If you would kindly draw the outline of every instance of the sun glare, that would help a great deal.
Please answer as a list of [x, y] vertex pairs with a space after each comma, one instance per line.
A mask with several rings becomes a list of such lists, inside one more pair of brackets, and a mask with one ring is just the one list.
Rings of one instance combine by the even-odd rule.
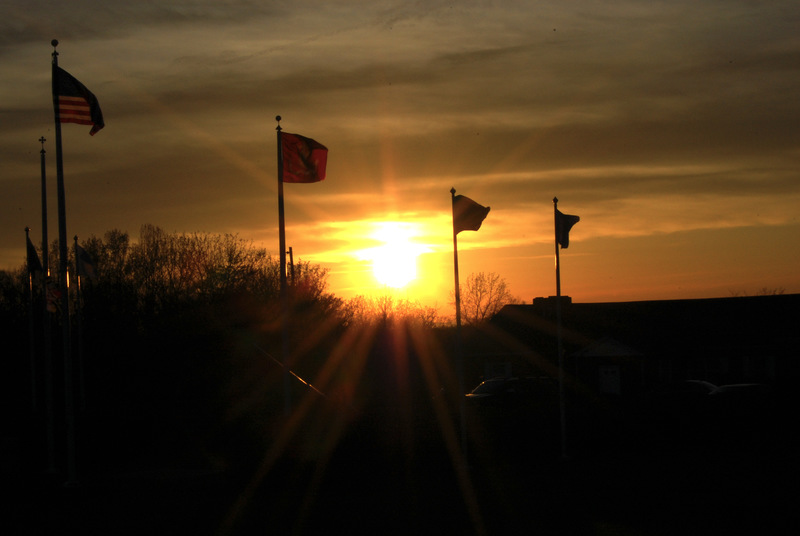
[[372, 262], [374, 276], [379, 283], [394, 288], [402, 288], [412, 282], [417, 276], [417, 258], [422, 248], [411, 241], [413, 232], [409, 225], [396, 222], [383, 222], [376, 225], [377, 229], [370, 237], [383, 244], [370, 250], [369, 256]]

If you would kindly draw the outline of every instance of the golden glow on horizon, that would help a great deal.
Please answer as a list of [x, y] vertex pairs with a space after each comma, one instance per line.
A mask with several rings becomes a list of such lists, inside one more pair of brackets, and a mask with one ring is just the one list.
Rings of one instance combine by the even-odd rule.
[[[314, 251], [301, 256], [303, 260], [320, 264], [329, 269], [329, 289], [344, 300], [358, 296], [371, 297], [380, 296], [390, 292], [398, 298], [431, 306], [446, 306], [452, 283], [452, 231], [450, 214], [433, 214], [403, 213], [391, 215], [388, 219], [368, 218], [346, 221], [326, 221], [303, 225], [292, 225], [292, 236], [303, 237], [303, 251]], [[262, 240], [265, 247], [270, 247], [272, 236], [264, 233]], [[389, 274], [390, 268], [396, 275]], [[406, 275], [398, 275], [404, 271]]]

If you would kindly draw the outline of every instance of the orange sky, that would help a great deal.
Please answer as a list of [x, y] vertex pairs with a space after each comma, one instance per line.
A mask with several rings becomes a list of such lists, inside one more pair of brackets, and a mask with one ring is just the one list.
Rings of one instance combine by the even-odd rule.
[[764, 288], [800, 293], [800, 183], [798, 173], [800, 138], [798, 3], [786, 0], [756, 5], [745, 1], [671, 2], [570, 2], [560, 5], [525, 2], [279, 2], [260, 7], [247, 2], [186, 1], [174, 7], [95, 0], [67, 7], [36, 1], [0, 5], [0, 146], [1, 150], [0, 268], [17, 268], [24, 259], [24, 227], [31, 226], [33, 239], [41, 236], [39, 137], [46, 136], [50, 239], [56, 239], [55, 152], [50, 84], [50, 39], [59, 38], [59, 64], [98, 95], [107, 127], [92, 138], [88, 127], [65, 124], [63, 137], [69, 236], [85, 237], [118, 228], [137, 238], [141, 224], [154, 224], [172, 232], [235, 233], [277, 254], [275, 115], [281, 115], [283, 129], [317, 139], [329, 148], [327, 179], [323, 183], [286, 186], [287, 241], [297, 256], [330, 268], [330, 290], [343, 297], [380, 291], [368, 257], [382, 222], [398, 222], [417, 252], [417, 278], [401, 295], [449, 311], [453, 280], [450, 187], [492, 209], [480, 231], [459, 234], [461, 282], [472, 272], [491, 271], [505, 277], [513, 294], [524, 300], [554, 294], [552, 199], [557, 195], [561, 211], [581, 217], [562, 256], [562, 291], [577, 301], [618, 301], [755, 294]]

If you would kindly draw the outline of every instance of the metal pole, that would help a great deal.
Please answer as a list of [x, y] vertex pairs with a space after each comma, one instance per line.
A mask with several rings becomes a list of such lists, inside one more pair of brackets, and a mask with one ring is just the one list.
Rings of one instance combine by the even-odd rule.
[[291, 277], [291, 285], [294, 286], [295, 284], [295, 277], [293, 257], [293, 249], [291, 246], [288, 248], [289, 262], [289, 270]]
[[40, 153], [41, 169], [42, 231], [43, 298], [42, 303], [43, 356], [45, 413], [47, 452], [47, 466], [49, 472], [54, 472], [56, 468], [55, 455], [55, 441], [53, 371], [52, 339], [50, 311], [48, 309], [48, 298], [50, 283], [49, 256], [48, 222], [46, 189], [46, 174], [45, 157], [46, 153], [44, 146], [46, 139], [42, 136], [39, 140], [42, 146]]
[[564, 361], [562, 345], [561, 291], [560, 274], [559, 240], [558, 233], [558, 213], [557, 208], [558, 198], [553, 197], [554, 211], [555, 256], [556, 272], [556, 284], [557, 288], [556, 299], [557, 335], [557, 350], [558, 372], [559, 394], [560, 425], [561, 431], [561, 454], [562, 458], [566, 458], [566, 422], [565, 399], [564, 370]]
[[64, 388], [66, 439], [67, 482], [71, 484], [77, 483], [76, 433], [73, 386], [73, 366], [71, 352], [68, 276], [68, 254], [66, 220], [66, 211], [61, 131], [56, 76], [57, 78], [58, 53], [55, 49], [59, 42], [55, 39], [50, 42], [54, 48], [52, 55], [52, 79], [56, 142], [57, 185], [58, 207], [59, 241], [59, 289], [61, 293], [61, 306], [62, 342], [64, 370]]
[[74, 242], [75, 270], [76, 289], [75, 312], [77, 339], [77, 358], [76, 367], [78, 387], [78, 397], [80, 410], [85, 410], [86, 404], [85, 375], [83, 325], [83, 290], [82, 286], [83, 280], [83, 275], [79, 267], [79, 253], [78, 236], [74, 235]]
[[279, 238], [280, 264], [280, 295], [282, 326], [282, 357], [284, 368], [284, 412], [287, 417], [291, 411], [291, 403], [289, 357], [288, 312], [288, 295], [286, 265], [285, 215], [284, 202], [283, 173], [283, 162], [281, 128], [280, 124], [281, 116], [275, 118], [278, 123], [276, 128], [277, 134], [278, 189]]
[[457, 242], [457, 233], [455, 223], [455, 196], [456, 190], [454, 187], [450, 189], [453, 218], [453, 236], [455, 301], [456, 317], [456, 338], [455, 345], [457, 365], [458, 389], [462, 451], [465, 461], [467, 454], [466, 419], [465, 398], [465, 381], [464, 360], [461, 336], [461, 310], [460, 289]]
[[[29, 252], [26, 265], [28, 278], [28, 314], [29, 340], [30, 379], [31, 409], [34, 414], [37, 412], [38, 406], [37, 401], [38, 397], [37, 388], [37, 377], [36, 354], [35, 341], [36, 343], [34, 320], [33, 274], [31, 271], [30, 254]], [[30, 247], [29, 240], [30, 227], [25, 227], [26, 241], [26, 250]]]

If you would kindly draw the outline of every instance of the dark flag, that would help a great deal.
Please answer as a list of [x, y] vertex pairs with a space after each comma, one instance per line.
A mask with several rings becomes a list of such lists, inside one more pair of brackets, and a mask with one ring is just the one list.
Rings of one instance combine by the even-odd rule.
[[580, 216], [565, 214], [556, 209], [556, 216], [555, 220], [556, 230], [556, 238], [559, 245], [563, 248], [568, 248], [569, 242], [569, 233], [571, 229], [576, 223], [580, 221]]
[[48, 281], [46, 287], [46, 298], [47, 310], [50, 312], [57, 312], [60, 302], [62, 295], [60, 291], [56, 288]]
[[59, 122], [93, 125], [89, 135], [94, 135], [104, 127], [103, 115], [96, 97], [80, 82], [67, 72], [54, 64], [53, 69], [53, 79], [54, 93], [58, 99]]
[[29, 237], [26, 237], [27, 245], [27, 268], [30, 274], [39, 273], [43, 273], [43, 268], [37, 252], [35, 247], [31, 241]]
[[453, 198], [453, 218], [454, 232], [457, 234], [465, 230], [477, 231], [490, 211], [490, 207], [485, 207], [477, 203], [468, 197], [456, 194]]
[[286, 183], [309, 183], [325, 180], [328, 149], [313, 139], [295, 134], [280, 132], [283, 168], [282, 173], [282, 180]]
[[93, 260], [88, 252], [80, 246], [76, 244], [77, 252], [76, 250], [77, 256], [76, 262], [77, 266], [77, 275], [93, 280], [96, 276], [95, 266]]

